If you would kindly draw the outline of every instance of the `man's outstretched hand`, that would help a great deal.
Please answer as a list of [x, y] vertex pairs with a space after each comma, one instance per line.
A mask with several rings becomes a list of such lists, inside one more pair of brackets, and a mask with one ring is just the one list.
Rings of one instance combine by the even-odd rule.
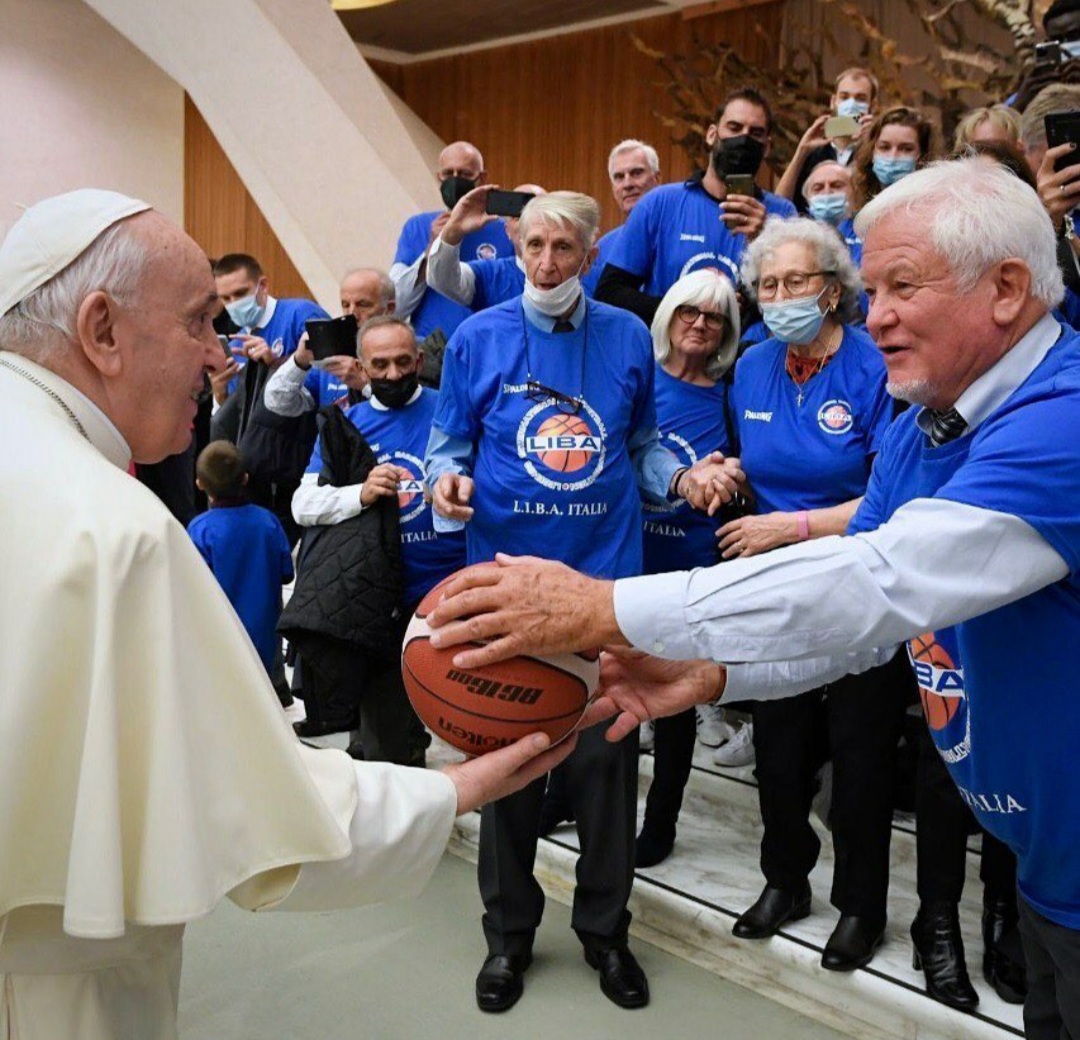
[[551, 771], [574, 750], [577, 739], [576, 731], [553, 748], [547, 735], [537, 733], [523, 738], [508, 746], [465, 761], [444, 767], [443, 771], [453, 782], [457, 791], [457, 815], [474, 810], [487, 803], [516, 792], [537, 778]]
[[560, 563], [529, 557], [512, 557], [500, 554], [496, 557], [497, 567], [472, 568], [447, 584], [441, 601], [426, 619], [433, 630], [432, 645], [443, 648], [466, 642], [485, 641], [487, 645], [462, 651], [453, 658], [457, 668], [477, 668], [523, 653], [543, 654], [584, 650], [603, 645], [626, 643], [615, 620], [612, 582], [591, 579]]
[[601, 656], [601, 677], [599, 693], [590, 710], [593, 720], [618, 715], [605, 735], [610, 742], [622, 739], [644, 721], [676, 714], [698, 704], [714, 700], [723, 691], [726, 673], [722, 665], [707, 661], [673, 661], [663, 660], [628, 648], [610, 647]]

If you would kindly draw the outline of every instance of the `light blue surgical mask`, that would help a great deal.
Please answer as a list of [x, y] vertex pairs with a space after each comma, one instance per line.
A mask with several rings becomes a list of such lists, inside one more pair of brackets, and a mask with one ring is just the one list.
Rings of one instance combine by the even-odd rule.
[[901, 179], [915, 170], [916, 161], [913, 156], [898, 156], [894, 157], [882, 156], [875, 156], [872, 162], [873, 172], [883, 187], [887, 187]]
[[242, 328], [254, 328], [264, 308], [257, 303], [257, 293], [250, 295], [226, 305], [226, 309], [231, 320], [238, 326]]
[[813, 197], [808, 201], [808, 210], [812, 218], [820, 222], [836, 226], [847, 217], [849, 205], [847, 196], [843, 193], [834, 193], [830, 194], [820, 194]]
[[838, 102], [836, 108], [836, 114], [841, 117], [848, 116], [858, 119], [861, 116], [869, 113], [869, 104], [854, 98], [845, 98]]
[[760, 307], [764, 323], [775, 338], [786, 343], [804, 344], [813, 341], [820, 331], [825, 315], [820, 306], [820, 300], [828, 289], [828, 285], [815, 295], [787, 301], [772, 303], [762, 303]]

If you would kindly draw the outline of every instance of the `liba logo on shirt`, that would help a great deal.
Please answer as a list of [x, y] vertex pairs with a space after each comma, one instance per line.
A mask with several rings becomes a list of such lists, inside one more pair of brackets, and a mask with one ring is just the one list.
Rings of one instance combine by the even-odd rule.
[[476, 253], [477, 260], [491, 260], [497, 258], [497, 249], [493, 244], [485, 242], [480, 244], [477, 248]]
[[827, 402], [822, 406], [818, 413], [817, 419], [819, 427], [828, 434], [837, 435], [847, 433], [852, 429], [854, 422], [853, 412], [849, 403], [843, 400], [835, 399]]
[[391, 463], [406, 471], [409, 475], [399, 479], [398, 486], [399, 522], [408, 522], [421, 514], [427, 505], [424, 496], [424, 470], [422, 461], [414, 455], [401, 451], [396, 451], [379, 456], [378, 463]]
[[952, 654], [932, 631], [910, 640], [908, 650], [919, 688], [921, 702], [928, 726], [941, 755], [948, 764], [958, 762], [970, 755], [970, 722], [967, 710], [963, 668], [958, 666]]
[[527, 411], [518, 428], [516, 442], [518, 455], [530, 476], [545, 488], [557, 491], [579, 491], [592, 485], [603, 470], [606, 456], [605, 440], [606, 430], [600, 416], [584, 401], [578, 414], [567, 414], [549, 400], [535, 405]]

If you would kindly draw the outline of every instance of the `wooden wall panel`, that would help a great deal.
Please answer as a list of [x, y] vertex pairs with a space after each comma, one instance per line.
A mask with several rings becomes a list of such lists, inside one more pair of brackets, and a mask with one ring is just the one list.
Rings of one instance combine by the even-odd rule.
[[693, 167], [688, 157], [671, 143], [671, 134], [655, 113], [670, 111], [670, 101], [659, 82], [662, 78], [653, 61], [636, 50], [630, 38], [634, 33], [650, 46], [665, 53], [690, 53], [695, 43], [730, 42], [751, 60], [767, 67], [776, 64], [784, 3], [779, 0], [738, 12], [710, 14], [690, 19], [675, 14], [402, 66], [372, 61], [372, 67], [443, 140], [469, 139], [482, 149], [490, 177], [505, 187], [532, 180], [550, 189], [570, 188], [591, 193], [603, 206], [604, 228], [614, 227], [620, 218], [610, 194], [605, 160], [612, 145], [629, 136], [652, 142], [660, 155], [662, 175], [667, 181], [685, 177]]
[[190, 97], [185, 96], [184, 128], [185, 142], [184, 223], [188, 233], [212, 259], [230, 252], [245, 252], [257, 258], [266, 273], [272, 294], [278, 297], [311, 297], [311, 293]]

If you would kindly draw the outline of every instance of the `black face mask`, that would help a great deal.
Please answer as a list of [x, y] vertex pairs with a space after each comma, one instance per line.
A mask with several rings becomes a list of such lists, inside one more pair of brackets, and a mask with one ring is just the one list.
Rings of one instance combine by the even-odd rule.
[[716, 173], [722, 180], [726, 175], [739, 174], [756, 176], [765, 154], [765, 144], [746, 134], [718, 140], [714, 144], [711, 160]]
[[476, 181], [458, 176], [453, 176], [442, 181], [440, 185], [440, 191], [442, 199], [448, 210], [453, 208], [461, 198], [477, 186]]
[[370, 379], [371, 390], [374, 397], [382, 404], [391, 409], [398, 409], [404, 407], [412, 397], [418, 387], [418, 373], [414, 371], [408, 375], [398, 379], [374, 378]]

